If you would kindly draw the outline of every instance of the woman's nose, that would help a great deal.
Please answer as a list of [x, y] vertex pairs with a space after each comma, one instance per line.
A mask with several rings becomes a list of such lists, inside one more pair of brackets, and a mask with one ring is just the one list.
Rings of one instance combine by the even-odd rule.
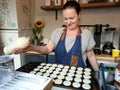
[[66, 23], [68, 25], [71, 23], [70, 20], [67, 20]]

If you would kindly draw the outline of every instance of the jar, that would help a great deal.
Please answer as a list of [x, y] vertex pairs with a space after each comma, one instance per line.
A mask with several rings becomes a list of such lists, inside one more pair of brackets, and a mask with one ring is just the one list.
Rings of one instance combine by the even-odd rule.
[[14, 66], [13, 57], [9, 55], [2, 55], [4, 56], [0, 56], [0, 66], [1, 66], [6, 69], [8, 69], [9, 68], [12, 72], [14, 70]]

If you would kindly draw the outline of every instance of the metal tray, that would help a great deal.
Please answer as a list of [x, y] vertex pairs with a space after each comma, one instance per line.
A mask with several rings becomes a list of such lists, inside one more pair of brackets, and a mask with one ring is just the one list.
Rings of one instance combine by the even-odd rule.
[[[26, 72], [28, 73], [33, 72], [32, 74], [36, 74], [35, 75], [39, 72], [43, 73], [41, 75], [41, 76], [45, 76], [43, 75], [51, 68], [53, 64], [49, 63], [43, 63], [35, 62], [31, 62], [27, 64], [18, 69], [17, 71]], [[82, 87], [84, 76], [83, 78], [84, 73], [80, 74], [83, 76], [81, 77], [82, 81], [80, 82], [79, 82], [81, 86], [78, 88], [73, 87], [72, 84], [74, 81], [75, 75], [76, 74], [78, 73], [76, 72], [78, 68], [79, 68], [81, 67], [76, 67], [74, 74], [74, 76], [72, 76], [73, 80], [69, 81], [71, 82], [71, 85], [67, 86], [66, 87], [63, 83], [59, 84], [55, 84], [54, 80], [59, 79], [57, 78], [59, 77], [53, 78], [54, 85], [59, 87], [70, 88], [76, 90], [84, 90]], [[91, 82], [89, 84], [91, 88], [91, 89], [88, 90], [92, 90], [93, 76], [92, 70], [89, 68], [91, 70], [90, 73], [91, 77], [89, 79]], [[47, 76], [47, 77], [51, 77], [49, 76], [54, 73], [53, 72], [56, 70], [56, 67], [57, 69], [59, 65], [60, 65], [62, 64], [58, 64], [57, 65], [55, 68], [55, 69], [52, 70], [52, 72], [48, 73], [51, 74]], [[44, 71], [41, 72], [41, 68], [42, 69], [47, 65], [50, 67], [48, 68]], [[60, 75], [60, 72], [62, 72], [62, 70], [65, 66], [64, 64], [62, 68], [61, 66], [61, 69], [57, 75], [58, 77]], [[64, 79], [61, 80], [63, 81], [67, 80], [65, 78], [67, 75], [68, 74], [64, 75]], [[45, 64], [43, 65], [42, 66], [42, 67], [38, 69], [37, 70], [38, 66], [41, 66], [41, 64]], [[69, 69], [70, 70], [72, 66], [69, 66], [67, 73], [68, 73]], [[83, 68], [82, 72], [83, 71], [84, 72], [86, 68]]]

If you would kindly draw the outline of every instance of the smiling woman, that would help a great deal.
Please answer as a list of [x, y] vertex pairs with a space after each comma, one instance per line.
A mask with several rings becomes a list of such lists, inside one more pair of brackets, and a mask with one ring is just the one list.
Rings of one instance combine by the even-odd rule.
[[[87, 57], [92, 67], [95, 71], [97, 71], [99, 70], [95, 55], [93, 51], [93, 47], [95, 46], [95, 42], [92, 33], [87, 29], [83, 29], [78, 26], [81, 17], [80, 13], [81, 9], [80, 4], [74, 0], [70, 0], [65, 3], [62, 9], [63, 13], [63, 17], [66, 27], [57, 28], [52, 34], [48, 42], [45, 46], [35, 46], [31, 44], [30, 43], [29, 47], [25, 48], [24, 51], [33, 50], [31, 51], [36, 51], [42, 54], [47, 54], [55, 50], [55, 63], [59, 64], [72, 66], [87, 67], [86, 60]], [[13, 53], [20, 53], [23, 51], [17, 50]], [[40, 24], [42, 23], [37, 23]]]

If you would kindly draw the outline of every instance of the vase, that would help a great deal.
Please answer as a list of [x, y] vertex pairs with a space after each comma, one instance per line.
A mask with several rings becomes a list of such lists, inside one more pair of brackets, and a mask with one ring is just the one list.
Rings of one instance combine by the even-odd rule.
[[32, 41], [32, 42], [35, 46], [39, 45], [39, 41], [37, 37], [38, 36], [35, 36]]

